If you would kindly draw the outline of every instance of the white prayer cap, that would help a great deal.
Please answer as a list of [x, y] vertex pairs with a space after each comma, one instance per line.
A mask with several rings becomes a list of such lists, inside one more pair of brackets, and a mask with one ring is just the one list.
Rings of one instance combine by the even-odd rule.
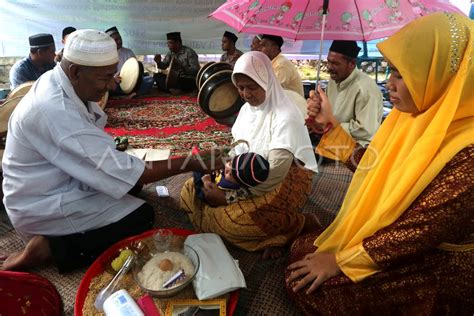
[[119, 62], [119, 60], [116, 43], [110, 36], [103, 32], [90, 29], [85, 29], [81, 30], [78, 30], [70, 34], [67, 38], [63, 54], [63, 57], [74, 64], [86, 66], [99, 67], [112, 65]]

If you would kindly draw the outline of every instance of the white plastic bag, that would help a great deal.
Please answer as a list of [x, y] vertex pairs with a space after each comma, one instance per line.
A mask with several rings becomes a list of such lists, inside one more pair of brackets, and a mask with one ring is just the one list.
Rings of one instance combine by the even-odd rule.
[[212, 233], [199, 234], [191, 235], [186, 238], [185, 244], [193, 248], [198, 253], [200, 261], [200, 266], [197, 274], [193, 282], [194, 289], [199, 300], [211, 299], [236, 289], [246, 287], [245, 280], [236, 260], [234, 260], [226, 248], [220, 236]]

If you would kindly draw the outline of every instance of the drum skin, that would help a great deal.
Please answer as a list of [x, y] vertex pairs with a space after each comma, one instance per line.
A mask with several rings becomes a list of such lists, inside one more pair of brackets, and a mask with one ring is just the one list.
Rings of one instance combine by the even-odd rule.
[[231, 78], [232, 70], [222, 70], [215, 73], [204, 82], [198, 94], [198, 103], [205, 113], [216, 119], [225, 119], [237, 113], [245, 102], [241, 99], [237, 89], [233, 84]]
[[137, 91], [141, 84], [143, 79], [144, 69], [143, 64], [137, 60], [133, 56], [124, 63], [120, 72], [121, 81], [120, 86], [123, 92], [127, 94]]
[[200, 89], [206, 80], [212, 76], [214, 74], [222, 70], [231, 70], [233, 69], [232, 65], [228, 64], [229, 63], [217, 62], [219, 63], [214, 63], [210, 65], [204, 70], [202, 72], [199, 80], [199, 84], [197, 87]]

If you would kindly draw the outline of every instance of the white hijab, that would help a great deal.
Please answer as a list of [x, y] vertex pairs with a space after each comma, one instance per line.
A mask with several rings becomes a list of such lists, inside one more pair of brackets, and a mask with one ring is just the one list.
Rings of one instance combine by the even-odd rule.
[[318, 170], [314, 152], [302, 114], [295, 104], [287, 95], [276, 78], [269, 58], [263, 53], [256, 51], [252, 51], [244, 54], [238, 59], [234, 67], [232, 80], [235, 85], [235, 74], [240, 73], [249, 77], [265, 90], [266, 94], [264, 102], [257, 106], [251, 106], [248, 102], [244, 104], [232, 128], [232, 134], [235, 141], [242, 139], [248, 141], [250, 148], [242, 144], [238, 145], [235, 149], [236, 155], [247, 151], [258, 153], [267, 159], [271, 149], [284, 149], [288, 151], [305, 164], [305, 168], [317, 172]]

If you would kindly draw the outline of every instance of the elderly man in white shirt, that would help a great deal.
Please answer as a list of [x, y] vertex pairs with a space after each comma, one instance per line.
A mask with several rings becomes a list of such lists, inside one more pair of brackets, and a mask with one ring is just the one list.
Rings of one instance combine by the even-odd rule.
[[1, 258], [1, 270], [22, 270], [53, 260], [61, 273], [89, 264], [108, 247], [120, 239], [142, 232], [152, 227], [154, 216], [154, 209], [142, 200], [128, 193], [134, 186], [156, 181], [181, 172], [202, 169], [199, 160], [192, 160], [187, 164], [185, 158], [168, 161], [153, 162], [150, 168], [145, 168], [145, 163], [137, 158], [116, 150], [114, 140], [103, 130], [107, 118], [96, 102], [115, 85], [114, 80], [118, 59], [115, 41], [103, 32], [92, 30], [80, 30], [71, 34], [66, 45], [62, 62], [38, 80], [10, 117], [3, 164], [4, 179], [3, 183], [4, 205], [14, 227], [27, 243], [23, 251]]

